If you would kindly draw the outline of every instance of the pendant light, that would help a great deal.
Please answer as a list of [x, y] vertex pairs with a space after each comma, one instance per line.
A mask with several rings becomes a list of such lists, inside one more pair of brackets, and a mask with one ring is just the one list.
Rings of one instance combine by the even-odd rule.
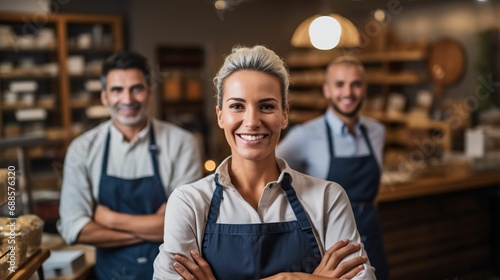
[[326, 16], [318, 14], [308, 18], [301, 23], [296, 29], [291, 40], [291, 45], [295, 47], [310, 48], [316, 48], [322, 50], [327, 50], [335, 48], [352, 48], [360, 46], [360, 36], [358, 30], [351, 21], [341, 15], [332, 13]]

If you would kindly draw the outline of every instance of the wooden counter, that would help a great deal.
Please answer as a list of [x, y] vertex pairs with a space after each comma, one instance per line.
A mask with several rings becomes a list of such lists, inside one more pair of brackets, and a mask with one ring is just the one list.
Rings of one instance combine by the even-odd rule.
[[59, 250], [80, 250], [84, 252], [85, 256], [85, 265], [74, 274], [75, 275], [61, 277], [51, 278], [46, 278], [46, 280], [84, 280], [89, 279], [89, 275], [90, 275], [93, 269], [95, 262], [95, 251], [94, 247], [88, 245], [76, 244], [78, 245], [65, 246]]
[[33, 274], [41, 269], [42, 263], [50, 256], [50, 251], [45, 249], [41, 249], [24, 262], [20, 266], [14, 273], [10, 274], [7, 278], [9, 280], [26, 280], [30, 278]]
[[[377, 199], [382, 231], [389, 264], [391, 280], [452, 279], [489, 279], [500, 267], [500, 210], [500, 171], [492, 171], [475, 173], [465, 169], [450, 169], [443, 170], [439, 176], [420, 176], [410, 182], [391, 185], [381, 185]], [[439, 173], [431, 170], [429, 172]]]
[[392, 184], [382, 184], [379, 189], [377, 200], [379, 202], [386, 202], [440, 194], [487, 187], [494, 185], [500, 185], [500, 171], [493, 171], [473, 172], [467, 169], [462, 168], [458, 169], [451, 169], [440, 175], [437, 175], [425, 177], [417, 177], [408, 183]]

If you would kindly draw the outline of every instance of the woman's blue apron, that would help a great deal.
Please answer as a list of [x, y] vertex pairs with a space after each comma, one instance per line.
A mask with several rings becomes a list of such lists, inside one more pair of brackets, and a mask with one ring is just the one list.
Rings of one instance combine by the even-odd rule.
[[357, 227], [369, 259], [371, 264], [376, 270], [375, 272], [378, 280], [383, 280], [388, 279], [388, 268], [380, 226], [377, 212], [374, 205], [374, 200], [377, 195], [381, 171], [374, 154], [371, 142], [368, 137], [365, 127], [362, 124], [361, 131], [363, 136], [369, 149], [370, 154], [366, 156], [356, 157], [335, 157], [334, 144], [330, 127], [325, 118], [327, 136], [329, 141], [330, 165], [327, 180], [339, 183], [345, 190], [350, 200], [356, 220]]
[[202, 255], [209, 263], [216, 278], [220, 280], [227, 279], [259, 279], [283, 272], [303, 272], [312, 273], [321, 260], [321, 255], [309, 221], [305, 212], [295, 193], [290, 181], [290, 175], [286, 174], [281, 185], [294, 212], [297, 219], [297, 221], [256, 224], [216, 224], [219, 213], [220, 204], [223, 197], [223, 190], [218, 180], [218, 173], [215, 177], [216, 188], [211, 201], [202, 247]]
[[[110, 140], [110, 132], [108, 131], [104, 152], [99, 191], [99, 203], [108, 207], [114, 211], [130, 214], [143, 215], [153, 214], [167, 199], [159, 174], [156, 143], [155, 141], [153, 125], [151, 123], [149, 136], [150, 142], [149, 149], [154, 170], [153, 176], [134, 179], [123, 179], [107, 175], [107, 171]], [[147, 242], [121, 247], [111, 248], [96, 248], [96, 259], [95, 272], [98, 280], [123, 279], [137, 280], [148, 279], [152, 279], [153, 273], [153, 263], [159, 251], [159, 247], [161, 243]]]

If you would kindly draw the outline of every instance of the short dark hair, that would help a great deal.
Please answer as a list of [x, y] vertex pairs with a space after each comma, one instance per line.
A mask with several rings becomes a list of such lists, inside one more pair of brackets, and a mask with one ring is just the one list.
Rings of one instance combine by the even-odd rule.
[[144, 75], [146, 79], [147, 84], [150, 85], [150, 69], [147, 62], [146, 58], [138, 53], [129, 51], [122, 51], [115, 54], [109, 57], [103, 62], [102, 67], [101, 80], [103, 89], [106, 89], [107, 76], [110, 71], [117, 69], [123, 70], [130, 69], [137, 69], [141, 71]]

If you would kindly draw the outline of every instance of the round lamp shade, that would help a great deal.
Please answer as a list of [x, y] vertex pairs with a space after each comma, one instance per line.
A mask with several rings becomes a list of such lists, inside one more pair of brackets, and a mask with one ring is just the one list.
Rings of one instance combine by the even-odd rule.
[[329, 50], [335, 47], [339, 44], [342, 31], [342, 29], [339, 23], [335, 18], [328, 16], [320, 16], [312, 21], [309, 27], [309, 33], [311, 44], [316, 48], [322, 50]]
[[[315, 15], [303, 21], [296, 29], [291, 40], [291, 45], [295, 47], [316, 48], [324, 50], [331, 49], [335, 47], [353, 48], [360, 46], [360, 36], [358, 31], [354, 24], [346, 18], [337, 14], [330, 14], [327, 16]], [[338, 41], [338, 45], [334, 43]]]

